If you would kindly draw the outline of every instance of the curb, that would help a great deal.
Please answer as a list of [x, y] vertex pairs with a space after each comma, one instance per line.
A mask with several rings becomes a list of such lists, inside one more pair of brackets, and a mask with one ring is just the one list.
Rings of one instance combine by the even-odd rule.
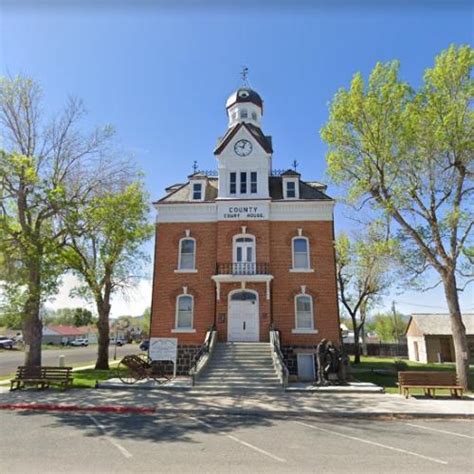
[[474, 414], [460, 413], [455, 414], [441, 413], [425, 413], [413, 412], [401, 413], [381, 412], [365, 413], [361, 412], [357, 413], [297, 411], [280, 410], [276, 411], [244, 409], [180, 409], [168, 408], [162, 409], [151, 407], [136, 407], [115, 405], [101, 406], [90, 406], [55, 404], [21, 403], [13, 403], [9, 404], [0, 404], [0, 410], [19, 410], [47, 412], [51, 411], [72, 412], [90, 412], [124, 414], [153, 414], [158, 413], [162, 415], [181, 416], [233, 416], [237, 417], [248, 416], [266, 418], [278, 418], [285, 419], [289, 417], [301, 418], [308, 417], [326, 419], [342, 418], [351, 419], [370, 419], [389, 420], [412, 419], [474, 419]]

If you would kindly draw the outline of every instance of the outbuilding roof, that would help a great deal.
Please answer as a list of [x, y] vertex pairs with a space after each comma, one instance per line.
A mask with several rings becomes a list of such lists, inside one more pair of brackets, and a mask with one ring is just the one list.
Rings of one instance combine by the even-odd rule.
[[49, 330], [54, 332], [59, 335], [68, 336], [80, 336], [85, 334], [84, 330], [81, 329], [73, 326], [61, 325], [49, 325], [48, 328]]
[[[410, 325], [415, 324], [420, 333], [424, 335], [452, 335], [450, 319], [450, 314], [433, 313], [416, 313], [411, 315], [410, 321], [407, 326], [407, 333]], [[466, 328], [466, 334], [470, 335], [474, 335], [474, 313], [466, 313], [462, 315], [463, 322]]]

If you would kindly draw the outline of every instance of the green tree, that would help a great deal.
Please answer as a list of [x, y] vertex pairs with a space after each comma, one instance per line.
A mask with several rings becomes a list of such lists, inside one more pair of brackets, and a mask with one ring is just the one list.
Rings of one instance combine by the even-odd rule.
[[145, 335], [145, 337], [149, 337], [150, 330], [151, 314], [151, 308], [149, 307], [147, 308], [146, 308], [142, 316], [143, 318], [142, 326], [142, 330]]
[[450, 316], [456, 356], [457, 373], [461, 384], [468, 387], [468, 346], [459, 304], [458, 292], [463, 283], [472, 276], [473, 247], [468, 245], [473, 222], [472, 187], [474, 147], [474, 114], [470, 104], [474, 90], [474, 84], [471, 74], [474, 61], [474, 50], [468, 46], [452, 46], [437, 57], [434, 66], [425, 72], [423, 86], [417, 91], [399, 79], [399, 63], [377, 64], [366, 83], [360, 74], [355, 75], [348, 90], [342, 89], [336, 95], [331, 105], [329, 121], [322, 130], [322, 136], [329, 146], [327, 157], [329, 175], [333, 181], [347, 189], [347, 200], [371, 206], [372, 212], [381, 212], [390, 219], [394, 230], [398, 234], [402, 252], [402, 262], [412, 275], [423, 275], [427, 269], [435, 270], [443, 287]]
[[[1, 278], [6, 294], [15, 296], [15, 304], [21, 305], [26, 365], [41, 365], [42, 322], [40, 316], [40, 308], [46, 298], [55, 292], [62, 270], [59, 257], [65, 238], [65, 229], [58, 225], [60, 214], [69, 208], [75, 208], [82, 199], [97, 186], [102, 186], [107, 177], [105, 167], [104, 152], [112, 134], [110, 127], [95, 130], [89, 134], [82, 134], [78, 126], [84, 112], [80, 101], [71, 98], [62, 111], [49, 121], [44, 119], [42, 96], [39, 86], [29, 78], [20, 77], [16, 78], [0, 78], [0, 138], [5, 150], [0, 152], [0, 251], [2, 267], [7, 270]], [[95, 161], [100, 162], [91, 173], [85, 173]]]
[[399, 342], [401, 338], [405, 335], [408, 319], [407, 317], [397, 311], [394, 305], [392, 305], [392, 311], [385, 313], [379, 313], [374, 316], [371, 321], [371, 328], [377, 335], [382, 342]]
[[83, 308], [75, 308], [74, 311], [73, 322], [74, 326], [78, 327], [85, 326], [95, 323], [96, 321], [91, 311], [87, 309]]
[[354, 333], [355, 355], [354, 363], [360, 363], [360, 345], [359, 340], [365, 324], [369, 307], [375, 303], [379, 297], [391, 284], [389, 263], [394, 251], [394, 245], [392, 241], [382, 236], [378, 225], [372, 225], [365, 236], [352, 241], [345, 233], [340, 234], [336, 240], [336, 270], [339, 298], [343, 308], [351, 318]]
[[147, 258], [140, 247], [152, 236], [153, 226], [148, 223], [148, 197], [140, 180], [111, 189], [104, 189], [86, 204], [64, 217], [69, 232], [67, 246], [63, 254], [65, 265], [82, 278], [84, 285], [78, 289], [79, 293], [94, 300], [97, 307], [99, 336], [98, 355], [96, 365], [97, 369], [108, 370], [109, 322], [112, 294], [124, 288], [136, 279], [143, 261]]

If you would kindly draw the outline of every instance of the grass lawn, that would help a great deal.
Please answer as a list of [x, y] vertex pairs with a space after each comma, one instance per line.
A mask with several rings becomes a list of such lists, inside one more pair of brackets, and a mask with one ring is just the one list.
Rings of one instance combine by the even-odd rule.
[[[116, 366], [119, 361], [109, 360], [110, 371], [90, 369], [86, 369], [73, 372], [73, 380], [74, 378], [73, 388], [91, 388], [95, 387], [95, 381], [101, 381], [106, 380], [109, 378], [115, 378], [117, 371]], [[0, 382], [8, 381], [14, 378], [16, 372], [0, 377]], [[72, 368], [77, 367], [93, 365], [95, 364], [95, 360], [88, 363], [71, 364]]]
[[86, 369], [74, 372], [73, 373], [73, 388], [94, 388], [96, 384], [96, 381], [104, 381], [110, 378], [116, 378], [118, 369], [111, 364], [110, 370], [106, 370]]
[[[361, 363], [357, 365], [353, 365], [353, 357], [351, 357], [351, 369], [353, 377], [358, 380], [364, 382], [371, 382], [383, 387], [387, 393], [398, 393], [398, 388], [397, 383], [398, 379], [397, 370], [424, 371], [455, 371], [455, 363], [432, 363], [426, 364], [403, 360], [407, 368], [397, 368], [394, 362], [400, 359], [376, 357], [361, 357]], [[471, 365], [469, 372], [470, 386], [474, 387], [474, 366]], [[423, 390], [410, 390], [415, 395], [423, 395]], [[440, 391], [439, 394], [445, 394], [449, 395], [449, 391]]]

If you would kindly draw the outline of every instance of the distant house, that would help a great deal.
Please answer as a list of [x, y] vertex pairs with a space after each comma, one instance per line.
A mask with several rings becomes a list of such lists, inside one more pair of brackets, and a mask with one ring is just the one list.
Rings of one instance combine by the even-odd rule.
[[54, 326], [52, 325], [43, 327], [42, 344], [67, 344], [74, 340], [78, 338], [87, 337], [81, 329], [73, 326], [59, 325]]
[[[455, 355], [449, 314], [412, 314], [407, 327], [406, 334], [407, 338], [409, 359], [413, 361], [417, 361], [426, 363], [433, 362], [454, 362]], [[463, 314], [463, 321], [465, 325], [468, 339], [470, 363], [474, 363], [474, 314]]]

